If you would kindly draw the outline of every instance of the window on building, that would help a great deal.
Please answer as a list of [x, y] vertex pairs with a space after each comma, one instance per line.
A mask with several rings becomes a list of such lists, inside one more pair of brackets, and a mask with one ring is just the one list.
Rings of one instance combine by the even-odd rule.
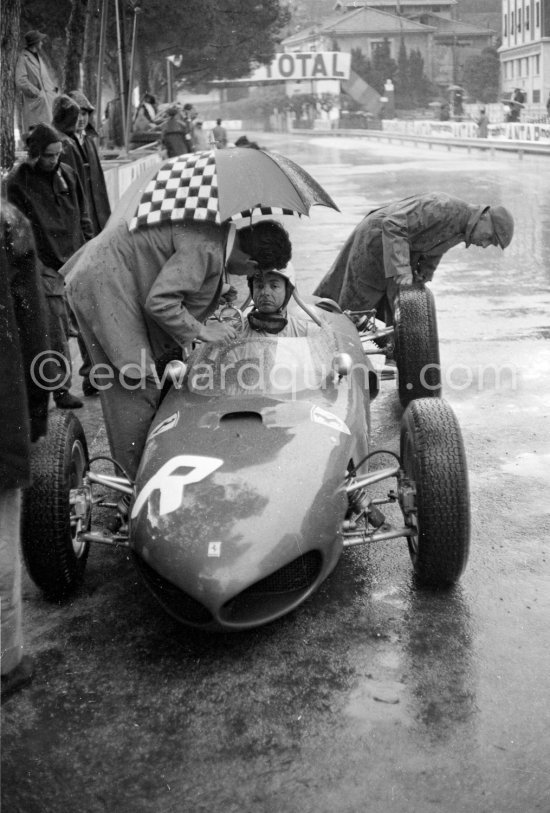
[[525, 58], [524, 63], [525, 61], [524, 69], [525, 67], [525, 71], [524, 76], [528, 77], [529, 75], [529, 58]]
[[514, 33], [514, 24], [515, 16], [513, 12], [510, 15], [510, 35], [513, 35]]
[[540, 28], [540, 3], [536, 1], [535, 6], [535, 24], [536, 28]]
[[525, 12], [525, 30], [527, 31], [529, 30], [530, 14], [530, 7], [526, 5]]
[[522, 20], [521, 9], [518, 9], [517, 12], [517, 28], [518, 34], [521, 30], [521, 24]]
[[535, 58], [535, 69], [534, 71], [535, 75], [540, 75], [540, 55], [536, 55]]
[[541, 99], [540, 94], [540, 89], [536, 89], [538, 90], [533, 90], [533, 104], [535, 104], [540, 103]]
[[503, 36], [506, 37], [507, 35], [507, 14], [504, 14], [503, 27]]
[[387, 39], [386, 40], [374, 41], [371, 42], [371, 54], [373, 58], [381, 51], [388, 54], [388, 56], [391, 56], [391, 45]]

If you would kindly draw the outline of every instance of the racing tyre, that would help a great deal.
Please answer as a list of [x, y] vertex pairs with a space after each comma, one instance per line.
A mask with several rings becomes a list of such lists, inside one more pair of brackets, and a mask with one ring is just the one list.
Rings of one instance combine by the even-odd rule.
[[422, 284], [414, 284], [401, 287], [396, 302], [394, 331], [395, 343], [394, 353], [398, 374], [398, 387], [400, 402], [404, 408], [414, 399], [427, 397], [436, 398], [441, 396], [441, 378], [439, 348], [435, 304], [432, 292]]
[[89, 465], [87, 445], [83, 429], [77, 418], [69, 411], [54, 410], [49, 414], [47, 435], [35, 444], [32, 453], [32, 485], [24, 491], [21, 535], [23, 556], [30, 576], [49, 598], [60, 599], [72, 592], [82, 580], [89, 551], [89, 543], [79, 542], [76, 537], [76, 526], [70, 506], [70, 490], [79, 486]]
[[400, 442], [401, 464], [404, 474], [415, 483], [415, 510], [407, 517], [407, 523], [416, 529], [416, 534], [408, 538], [409, 550], [415, 572], [420, 582], [426, 585], [440, 587], [456, 582], [465, 568], [469, 551], [470, 521], [469, 495], [467, 465], [462, 437], [457, 419], [449, 405], [443, 399], [418, 399], [409, 404], [402, 418]]

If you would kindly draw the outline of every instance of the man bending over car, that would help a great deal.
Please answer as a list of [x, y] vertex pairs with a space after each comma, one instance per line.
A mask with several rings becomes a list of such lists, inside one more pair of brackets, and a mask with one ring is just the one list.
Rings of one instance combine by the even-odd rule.
[[425, 193], [386, 204], [369, 212], [351, 233], [331, 268], [314, 291], [315, 295], [334, 299], [342, 309], [359, 310], [377, 309], [386, 300], [391, 319], [395, 297], [401, 285], [430, 281], [442, 257], [450, 249], [463, 241], [468, 248], [471, 244], [485, 248], [491, 245], [507, 248], [513, 238], [514, 223], [511, 213], [504, 206], [475, 205], [443, 193]]

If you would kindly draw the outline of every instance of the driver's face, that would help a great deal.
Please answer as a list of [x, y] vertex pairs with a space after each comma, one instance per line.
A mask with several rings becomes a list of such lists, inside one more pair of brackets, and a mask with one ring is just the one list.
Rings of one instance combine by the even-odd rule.
[[284, 278], [273, 272], [269, 271], [255, 274], [253, 278], [253, 299], [256, 306], [261, 312], [268, 313], [274, 313], [280, 309], [284, 302], [286, 294], [286, 284]]

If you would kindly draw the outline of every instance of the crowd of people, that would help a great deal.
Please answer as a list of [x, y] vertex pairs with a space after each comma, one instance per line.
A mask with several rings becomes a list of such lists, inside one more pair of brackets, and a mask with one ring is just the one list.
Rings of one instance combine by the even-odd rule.
[[213, 148], [225, 148], [228, 144], [227, 130], [223, 125], [222, 120], [218, 118], [209, 135], [203, 128], [203, 121], [199, 118], [196, 110], [191, 103], [186, 103], [182, 106], [179, 102], [171, 103], [162, 110], [158, 110], [155, 97], [147, 92], [137, 109], [132, 124], [133, 138], [149, 140], [159, 141], [163, 156], [170, 158], [178, 155], [206, 150]]
[[[150, 426], [162, 396], [156, 371], [169, 359], [177, 358], [197, 340], [222, 345], [237, 338], [237, 328], [229, 322], [207, 319], [222, 301], [234, 297], [226, 275], [247, 276], [253, 302], [244, 331], [291, 336], [306, 335], [312, 325], [286, 313], [295, 284], [291, 263], [292, 247], [287, 231], [275, 220], [265, 220], [236, 229], [234, 224], [164, 221], [154, 227], [132, 230], [124, 218], [106, 229], [110, 208], [92, 118], [95, 108], [78, 88], [61, 94], [48, 77], [40, 55], [43, 35], [35, 30], [27, 33], [17, 72], [28, 155], [11, 170], [3, 187], [8, 201], [1, 201], [0, 250], [2, 261], [0, 312], [0, 382], [8, 427], [0, 448], [0, 585], [2, 605], [2, 693], [5, 698], [30, 678], [32, 671], [21, 637], [21, 568], [18, 532], [22, 489], [30, 483], [30, 445], [46, 433], [49, 391], [57, 408], [80, 408], [83, 402], [71, 392], [70, 335], [77, 335], [82, 359], [82, 395], [100, 394], [111, 454], [131, 479], [135, 477]], [[503, 206], [476, 205], [446, 195], [427, 193], [389, 204], [368, 213], [350, 236], [314, 294], [335, 300], [344, 309], [379, 309], [384, 302], [390, 318], [400, 285], [430, 280], [445, 251], [458, 244], [508, 247], [513, 235], [513, 216]], [[173, 105], [160, 129], [162, 147], [169, 157], [205, 147], [192, 105]], [[29, 378], [30, 360], [48, 349], [56, 361], [56, 376], [49, 370], [47, 386]], [[155, 99], [149, 94], [145, 96], [135, 117], [153, 128], [158, 126]], [[216, 147], [227, 147], [227, 133], [220, 119], [212, 131]], [[97, 366], [111, 371], [108, 387], [102, 387], [92, 371]], [[145, 371], [145, 380], [137, 387], [131, 369]], [[259, 148], [245, 137], [237, 147]]]

